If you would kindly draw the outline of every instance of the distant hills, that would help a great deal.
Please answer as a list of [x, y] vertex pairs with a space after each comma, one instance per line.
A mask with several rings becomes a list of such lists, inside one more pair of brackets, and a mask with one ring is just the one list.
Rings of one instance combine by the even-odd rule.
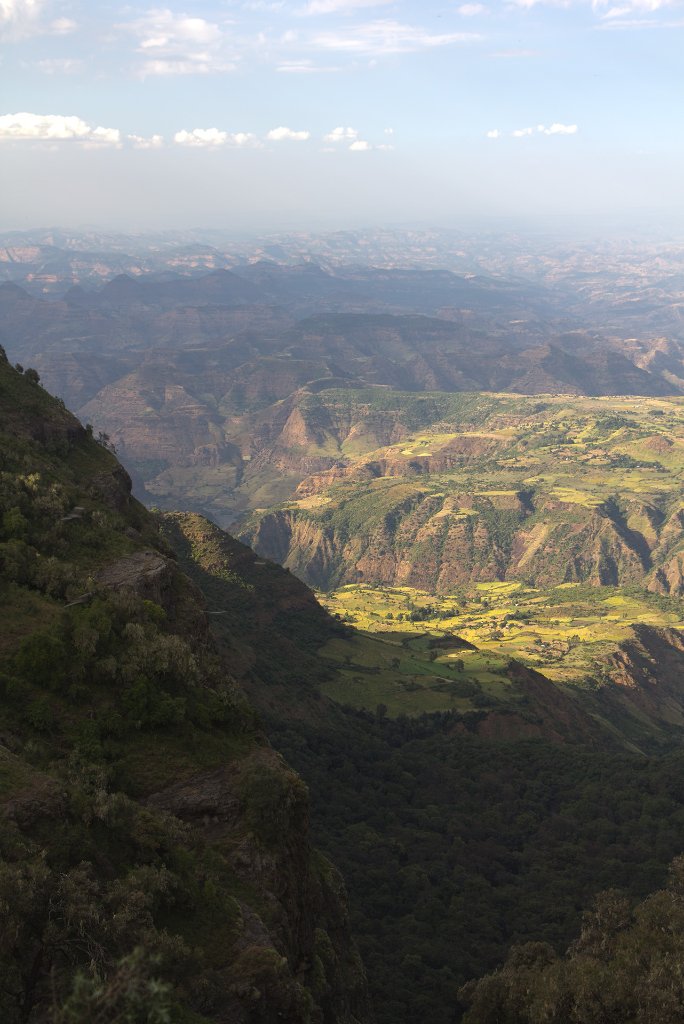
[[355, 582], [413, 586], [435, 595], [494, 580], [528, 581], [537, 587], [587, 581], [595, 586], [647, 584], [654, 592], [684, 594], [684, 533], [682, 527], [682, 467], [684, 463], [684, 399], [584, 398], [467, 394], [456, 395], [330, 390], [303, 397], [272, 444], [273, 462], [304, 470], [306, 459], [329, 457], [330, 467], [307, 473], [290, 500], [252, 514], [242, 528], [244, 537], [321, 589]]
[[[583, 327], [575, 315], [558, 309], [559, 298], [545, 285], [429, 269], [323, 268], [312, 263], [285, 265], [264, 261], [194, 274], [118, 275], [98, 289], [66, 288], [61, 298], [39, 298], [13, 283], [0, 284], [0, 340], [14, 361], [36, 366], [47, 386], [59, 393], [84, 421], [109, 434], [132, 474], [139, 493], [168, 508], [187, 501], [226, 524], [241, 510], [288, 498], [305, 474], [334, 466], [324, 453], [309, 451], [301, 467], [278, 455], [280, 431], [292, 432], [305, 395], [335, 388], [457, 393], [483, 391], [543, 394], [666, 396], [684, 393], [684, 342], [675, 337], [615, 339]], [[266, 462], [276, 471], [261, 479]]]

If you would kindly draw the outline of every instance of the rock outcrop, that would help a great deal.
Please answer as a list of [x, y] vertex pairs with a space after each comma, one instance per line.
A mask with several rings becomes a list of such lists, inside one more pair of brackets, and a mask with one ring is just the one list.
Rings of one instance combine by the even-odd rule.
[[[614, 586], [645, 583], [663, 592], [680, 593], [682, 556], [677, 545], [681, 543], [679, 512], [664, 524], [643, 532], [629, 525], [628, 518], [611, 503], [590, 507], [543, 498], [534, 499], [524, 491], [497, 495], [441, 494], [415, 487], [403, 494], [399, 488], [384, 516], [370, 516], [365, 520], [355, 511], [353, 491], [346, 507], [327, 513], [325, 501], [311, 510], [294, 505], [252, 517], [241, 536], [260, 553], [287, 566], [309, 584], [324, 589], [353, 582], [407, 586], [442, 595], [479, 582], [517, 580], [541, 586], [575, 582]], [[368, 502], [368, 495], [361, 494], [357, 503]]]

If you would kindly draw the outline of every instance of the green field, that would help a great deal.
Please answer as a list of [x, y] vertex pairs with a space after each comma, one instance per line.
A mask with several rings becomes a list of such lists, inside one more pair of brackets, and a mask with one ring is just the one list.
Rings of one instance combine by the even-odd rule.
[[352, 664], [345, 663], [349, 642], [332, 640], [321, 652], [341, 669], [341, 678], [328, 684], [326, 693], [342, 703], [373, 710], [383, 703], [390, 714], [412, 714], [452, 708], [460, 711], [488, 706], [490, 700], [516, 700], [504, 670], [512, 657], [560, 684], [592, 685], [601, 679], [606, 656], [631, 635], [633, 622], [662, 627], [684, 628], [684, 609], [680, 601], [636, 588], [600, 588], [566, 584], [544, 590], [503, 582], [477, 585], [471, 592], [438, 597], [409, 588], [348, 585], [318, 598], [328, 609], [358, 630]]
[[518, 700], [505, 673], [507, 659], [496, 652], [464, 651], [456, 638], [451, 646], [442, 646], [436, 633], [397, 629], [386, 633], [357, 632], [352, 639], [334, 639], [323, 647], [320, 655], [339, 670], [333, 679], [322, 685], [323, 692], [339, 703], [395, 716], [399, 714], [413, 715], [448, 710], [466, 711], [492, 706], [499, 701]]

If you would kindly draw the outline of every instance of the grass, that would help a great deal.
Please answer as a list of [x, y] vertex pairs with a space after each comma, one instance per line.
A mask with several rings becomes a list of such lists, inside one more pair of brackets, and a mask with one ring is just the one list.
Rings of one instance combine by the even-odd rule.
[[[342, 704], [374, 711], [383, 705], [390, 716], [407, 715], [453, 710], [463, 712], [475, 710], [483, 693], [494, 699], [517, 699], [510, 691], [510, 682], [504, 674], [507, 659], [494, 653], [463, 650], [456, 639], [451, 647], [430, 648], [438, 634], [410, 631], [378, 633], [359, 631], [350, 639], [333, 639], [320, 650], [321, 657], [338, 669], [335, 677], [322, 685], [322, 691], [329, 697]], [[466, 663], [464, 669], [458, 666], [459, 658]]]
[[[372, 710], [382, 702], [391, 714], [410, 714], [449, 709], [466, 710], [480, 707], [478, 694], [466, 698], [440, 689], [440, 681], [474, 682], [484, 694], [496, 700], [515, 700], [504, 671], [512, 657], [560, 684], [581, 685], [600, 674], [606, 656], [631, 635], [635, 621], [659, 627], [684, 628], [683, 603], [635, 588], [623, 589], [566, 584], [544, 590], [512, 582], [480, 583], [469, 592], [437, 597], [408, 587], [382, 587], [352, 584], [318, 597], [325, 606], [360, 631], [354, 641], [353, 664], [345, 664], [348, 641], [331, 641], [320, 653], [341, 668], [341, 681], [327, 683], [327, 695], [343, 703]], [[463, 648], [458, 638], [477, 649]], [[407, 618], [417, 613], [418, 622]]]

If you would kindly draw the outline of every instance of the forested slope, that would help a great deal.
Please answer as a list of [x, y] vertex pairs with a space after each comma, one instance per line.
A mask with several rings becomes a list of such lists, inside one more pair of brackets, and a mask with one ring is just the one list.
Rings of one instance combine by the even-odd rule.
[[[319, 843], [341, 866], [349, 888], [352, 921], [367, 968], [378, 1020], [386, 1024], [412, 1024], [417, 1020], [449, 1024], [461, 1018], [460, 985], [500, 965], [512, 943], [543, 940], [560, 951], [579, 934], [582, 910], [595, 892], [613, 886], [639, 898], [663, 883], [668, 863], [684, 846], [684, 799], [681, 789], [684, 754], [674, 752], [654, 758], [630, 751], [628, 738], [607, 728], [542, 677], [515, 666], [509, 671], [521, 689], [522, 705], [412, 715], [354, 710], [321, 697], [337, 669], [329, 660], [292, 661], [290, 644], [308, 633], [314, 646], [329, 638], [358, 658], [357, 642], [314, 605], [304, 586], [291, 574], [261, 559], [198, 515], [164, 516], [166, 534], [204, 589], [215, 627], [229, 645], [237, 635], [248, 645], [264, 629], [278, 648], [278, 664], [265, 687], [258, 660], [251, 666], [250, 697], [260, 709], [273, 742], [306, 779], [312, 792], [313, 826]], [[663, 692], [643, 678], [629, 691], [634, 700], [651, 700], [650, 713], [679, 689], [680, 662], [664, 660]], [[624, 657], [635, 673], [644, 672], [662, 639], [657, 631], [643, 631], [639, 645], [625, 646]], [[271, 609], [258, 608], [251, 588], [264, 572], [273, 578]], [[625, 724], [624, 688], [612, 687], [611, 715]], [[658, 733], [639, 708], [642, 736]], [[293, 631], [283, 635], [283, 612], [293, 613]], [[230, 580], [240, 577], [243, 588], [238, 598]], [[681, 730], [673, 730], [668, 742], [676, 745]], [[335, 684], [342, 701], [344, 684]]]
[[211, 634], [202, 596], [179, 567], [153, 516], [130, 497], [130, 481], [112, 454], [40, 387], [35, 372], [13, 370], [0, 352], [0, 600], [3, 610], [0, 658], [0, 1015], [7, 1024], [104, 1021], [273, 1022], [351, 1024], [370, 1020], [363, 970], [350, 938], [342, 881], [334, 868], [309, 845], [307, 787], [270, 746], [239, 686], [242, 661], [232, 665]]

